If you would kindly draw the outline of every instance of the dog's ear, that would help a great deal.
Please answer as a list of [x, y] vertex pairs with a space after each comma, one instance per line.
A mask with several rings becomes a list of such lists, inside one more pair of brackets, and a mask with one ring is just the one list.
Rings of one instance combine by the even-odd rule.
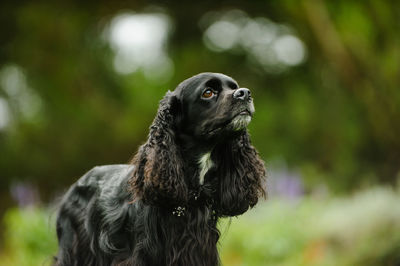
[[220, 144], [214, 149], [213, 158], [217, 163], [216, 175], [219, 180], [216, 203], [219, 214], [223, 216], [235, 216], [243, 213], [255, 205], [260, 197], [266, 197], [265, 185], [266, 173], [264, 165], [256, 150], [251, 144], [248, 133], [245, 131], [238, 137]]
[[150, 128], [150, 132], [146, 143], [140, 147], [138, 152], [131, 162], [135, 165], [133, 176], [130, 181], [130, 185], [134, 196], [134, 200], [141, 199], [147, 204], [156, 205], [174, 205], [183, 203], [187, 201], [188, 190], [184, 178], [184, 166], [180, 150], [176, 144], [175, 127], [176, 125], [175, 120], [180, 111], [180, 104], [178, 99], [169, 91], [160, 102], [159, 108], [156, 116]]

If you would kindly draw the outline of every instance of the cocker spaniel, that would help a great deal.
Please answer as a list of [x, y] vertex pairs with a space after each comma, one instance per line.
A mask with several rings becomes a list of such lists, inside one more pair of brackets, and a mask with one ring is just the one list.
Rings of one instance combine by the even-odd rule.
[[151, 126], [147, 142], [140, 147], [131, 164], [99, 166], [89, 171], [72, 186], [63, 198], [57, 217], [57, 231], [59, 250], [55, 260], [56, 265], [80, 266], [95, 265], [216, 265], [220, 263], [217, 248], [218, 235], [217, 222], [220, 217], [228, 217], [240, 215], [256, 204], [259, 198], [265, 196], [265, 171], [264, 164], [251, 144], [246, 128], [250, 122], [255, 111], [251, 94], [247, 88], [240, 88], [235, 80], [225, 75], [217, 73], [201, 73], [181, 82], [173, 92], [169, 91], [160, 102], [158, 112]]

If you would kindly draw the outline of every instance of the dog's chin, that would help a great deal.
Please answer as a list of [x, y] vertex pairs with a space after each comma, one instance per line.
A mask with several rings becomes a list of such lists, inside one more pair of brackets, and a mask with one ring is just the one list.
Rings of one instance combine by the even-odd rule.
[[207, 133], [202, 135], [203, 138], [215, 139], [228, 138], [237, 136], [237, 134], [240, 134], [244, 129], [245, 131], [247, 127], [250, 123], [252, 119], [252, 115], [253, 114], [248, 111], [244, 111], [231, 118], [221, 125], [218, 126], [212, 129], [207, 131]]
[[232, 119], [230, 123], [228, 124], [226, 129], [230, 131], [235, 131], [233, 132], [241, 131], [247, 128], [247, 127], [250, 123], [252, 119], [251, 115], [248, 113], [240, 113]]

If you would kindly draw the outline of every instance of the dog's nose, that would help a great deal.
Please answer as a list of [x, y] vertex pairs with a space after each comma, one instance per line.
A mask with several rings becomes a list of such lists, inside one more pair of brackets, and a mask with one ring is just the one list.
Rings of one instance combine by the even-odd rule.
[[236, 99], [243, 100], [247, 100], [251, 97], [251, 93], [249, 89], [245, 88], [240, 88], [238, 89], [233, 93], [233, 97]]

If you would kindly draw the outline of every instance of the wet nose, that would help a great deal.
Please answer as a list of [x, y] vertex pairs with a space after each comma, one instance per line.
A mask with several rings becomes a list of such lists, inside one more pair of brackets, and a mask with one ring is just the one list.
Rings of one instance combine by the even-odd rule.
[[241, 88], [237, 89], [233, 94], [233, 97], [236, 99], [244, 101], [249, 99], [251, 97], [251, 93], [249, 89], [245, 88]]

